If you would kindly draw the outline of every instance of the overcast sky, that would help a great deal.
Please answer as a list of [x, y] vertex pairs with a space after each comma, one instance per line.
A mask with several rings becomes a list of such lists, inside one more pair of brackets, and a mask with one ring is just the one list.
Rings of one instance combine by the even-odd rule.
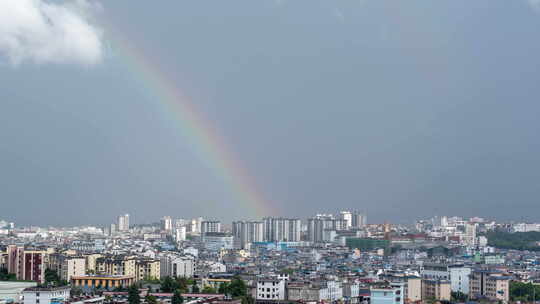
[[134, 222], [154, 222], [162, 216], [219, 218], [226, 221], [259, 215], [239, 201], [236, 193], [181, 129], [183, 124], [174, 125], [139, 74], [116, 48], [118, 36], [144, 54], [212, 122], [255, 185], [271, 204], [267, 209], [284, 216], [308, 217], [316, 213], [348, 209], [367, 210], [370, 222], [394, 221], [405, 222], [422, 217], [443, 214], [537, 221], [540, 208], [540, 2], [521, 0], [402, 0], [322, 0], [134, 1], [130, 0], [54, 2], [39, 0], [4, 0], [0, 6], [0, 218], [26, 225], [108, 224], [120, 213], [130, 213]]

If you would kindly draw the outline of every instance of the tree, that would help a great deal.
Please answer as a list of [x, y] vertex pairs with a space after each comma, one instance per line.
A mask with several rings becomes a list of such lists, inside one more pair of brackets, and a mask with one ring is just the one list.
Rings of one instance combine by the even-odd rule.
[[157, 304], [157, 298], [155, 296], [148, 294], [145, 298], [146, 303], [151, 304]]
[[229, 292], [230, 284], [226, 282], [225, 282], [221, 284], [220, 284], [218, 289], [218, 293], [221, 294], [229, 294]]
[[197, 284], [196, 283], [195, 281], [192, 286], [192, 292], [195, 293], [199, 293], [200, 291], [200, 290]]
[[181, 304], [185, 301], [184, 300], [181, 294], [180, 290], [176, 289], [178, 290], [175, 290], [171, 301], [171, 304]]
[[141, 302], [140, 296], [139, 289], [137, 285], [131, 285], [128, 289], [128, 303], [131, 304], [140, 304]]
[[70, 295], [71, 297], [75, 297], [80, 296], [83, 292], [82, 288], [78, 286], [75, 286], [71, 287], [70, 291]]
[[188, 284], [189, 286], [189, 282], [186, 278], [180, 277], [181, 278], [177, 278], [178, 288], [179, 289], [181, 293], [187, 293], [189, 289]]
[[510, 296], [510, 300], [515, 301], [529, 302], [536, 300], [540, 297], [540, 286], [530, 283], [526, 283], [511, 281], [509, 290]]
[[57, 272], [51, 269], [46, 269], [45, 272], [45, 285], [50, 285], [59, 286], [63, 283], [60, 279]]
[[280, 273], [285, 274], [290, 276], [294, 274], [294, 270], [290, 268], [285, 268], [280, 271], [282, 272]]
[[451, 297], [454, 302], [466, 302], [468, 299], [468, 295], [458, 291], [459, 292], [451, 292]]
[[241, 299], [241, 303], [244, 304], [254, 304], [255, 302], [254, 298], [250, 295], [246, 295], [248, 296], [243, 296]]
[[216, 293], [216, 289], [210, 286], [205, 286], [202, 291], [203, 294], [214, 294]]
[[16, 275], [12, 273], [9, 273], [7, 269], [5, 268], [1, 268], [0, 271], [0, 281], [12, 281], [16, 280]]
[[245, 283], [239, 276], [235, 276], [231, 281], [228, 288], [228, 294], [230, 294], [232, 298], [236, 298], [245, 297], [247, 294], [247, 287]]
[[164, 278], [161, 283], [161, 288], [160, 288], [162, 292], [170, 293], [179, 288], [179, 286], [178, 282], [172, 279], [172, 278], [168, 276]]

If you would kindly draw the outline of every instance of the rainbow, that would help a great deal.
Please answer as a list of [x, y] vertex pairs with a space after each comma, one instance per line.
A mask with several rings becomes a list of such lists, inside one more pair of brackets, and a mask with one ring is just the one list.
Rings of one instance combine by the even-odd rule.
[[186, 97], [173, 80], [154, 62], [143, 51], [117, 32], [113, 32], [112, 41], [113, 49], [131, 70], [143, 87], [154, 99], [165, 117], [173, 121], [174, 127], [181, 133], [186, 134], [195, 151], [216, 173], [227, 185], [240, 204], [256, 217], [270, 216], [278, 213], [271, 202], [267, 201], [257, 188], [253, 179], [239, 160], [234, 155], [223, 137], [210, 120], [206, 119], [200, 111], [198, 111], [193, 101]]

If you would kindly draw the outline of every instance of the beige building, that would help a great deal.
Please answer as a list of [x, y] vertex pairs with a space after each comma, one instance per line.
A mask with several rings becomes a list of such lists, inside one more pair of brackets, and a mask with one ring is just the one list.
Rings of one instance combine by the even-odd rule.
[[497, 271], [481, 270], [476, 270], [471, 273], [470, 280], [470, 296], [474, 299], [479, 299], [486, 298], [491, 300], [507, 302], [509, 301], [509, 284], [511, 277], [507, 276], [502, 273]]
[[59, 277], [61, 280], [70, 281], [72, 276], [84, 276], [86, 273], [86, 259], [83, 257], [71, 255], [59, 254], [50, 254], [48, 262], [48, 268], [57, 272]]
[[422, 300], [422, 280], [420, 277], [410, 276], [412, 277], [407, 277], [407, 284], [405, 285], [405, 289], [404, 293], [405, 295], [405, 299], [410, 302], [414, 302]]
[[151, 259], [143, 259], [141, 260], [136, 260], [135, 266], [136, 276], [137, 274], [136, 280], [151, 279], [160, 279], [160, 262], [159, 260]]
[[89, 274], [95, 274], [97, 271], [97, 262], [96, 264], [97, 259], [103, 257], [103, 255], [99, 254], [86, 254], [88, 255], [84, 255], [84, 256], [86, 260], [86, 273]]
[[422, 280], [422, 300], [429, 300], [431, 299], [441, 301], [445, 300], [446, 301], [450, 301], [451, 297], [451, 285], [450, 281], [438, 280]]
[[79, 276], [81, 277], [73, 276], [71, 279], [71, 285], [79, 287], [92, 289], [93, 288], [102, 288], [110, 290], [119, 287], [128, 287], [132, 285], [135, 281], [133, 276], [105, 276], [93, 275], [91, 276]]
[[59, 271], [59, 275], [62, 280], [70, 281], [72, 276], [82, 276], [86, 274], [86, 262], [85, 258], [81, 257], [70, 257], [65, 259], [60, 266]]
[[96, 274], [103, 275], [128, 276], [133, 276], [135, 281], [143, 280], [147, 278], [160, 279], [160, 262], [159, 260], [144, 258], [133, 256], [111, 256], [109, 257], [100, 257], [96, 259]]

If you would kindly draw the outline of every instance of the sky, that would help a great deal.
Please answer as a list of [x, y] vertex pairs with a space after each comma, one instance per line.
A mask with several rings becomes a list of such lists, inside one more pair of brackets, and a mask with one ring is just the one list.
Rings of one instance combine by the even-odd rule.
[[134, 223], [154, 222], [166, 214], [176, 218], [255, 219], [268, 215], [306, 218], [315, 214], [349, 209], [367, 212], [369, 222], [406, 222], [436, 215], [481, 216], [506, 220], [539, 221], [540, 140], [538, 119], [540, 112], [540, 2], [532, 0], [406, 0], [328, 0], [130, 1], [85, 1], [5, 0], [0, 2], [0, 218], [22, 225], [51, 225], [108, 224], [120, 214], [129, 213]]

